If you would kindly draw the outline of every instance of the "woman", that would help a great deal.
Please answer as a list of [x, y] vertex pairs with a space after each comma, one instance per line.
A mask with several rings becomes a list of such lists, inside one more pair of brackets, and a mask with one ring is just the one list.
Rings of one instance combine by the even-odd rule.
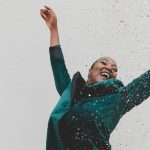
[[57, 19], [56, 15], [53, 10], [49, 7], [45, 6], [45, 8], [41, 9], [40, 13], [42, 17], [46, 23], [50, 31], [50, 46], [49, 50], [52, 69], [55, 81], [56, 88], [60, 96], [60, 98], [55, 108], [52, 112], [49, 120], [47, 132], [47, 137], [46, 150], [77, 150], [110, 150], [111, 146], [109, 142], [110, 135], [115, 128], [121, 118], [125, 113], [129, 111], [135, 106], [140, 104], [150, 96], [150, 69], [143, 74], [134, 80], [126, 86], [121, 81], [116, 78], [118, 69], [115, 61], [111, 58], [107, 57], [103, 57], [98, 59], [94, 62], [89, 70], [88, 77], [87, 81], [84, 80], [79, 71], [74, 74], [71, 81], [70, 76], [66, 67], [64, 58], [59, 41], [59, 37], [57, 25]]

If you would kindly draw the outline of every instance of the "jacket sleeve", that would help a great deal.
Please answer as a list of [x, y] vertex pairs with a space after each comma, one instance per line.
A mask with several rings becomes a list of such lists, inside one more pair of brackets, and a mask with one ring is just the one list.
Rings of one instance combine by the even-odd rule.
[[135, 79], [121, 90], [121, 96], [122, 96], [125, 108], [125, 112], [124, 113], [128, 112], [129, 111], [135, 106], [139, 105], [140, 104], [150, 96], [150, 70], [147, 71], [143, 74], [139, 76], [139, 77]]
[[60, 96], [61, 96], [66, 87], [69, 85], [70, 81], [71, 81], [70, 76], [66, 67], [64, 58], [61, 47], [60, 45], [56, 45], [54, 46], [50, 46], [49, 48], [50, 60], [52, 68], [53, 76], [54, 74], [55, 85], [58, 92]]

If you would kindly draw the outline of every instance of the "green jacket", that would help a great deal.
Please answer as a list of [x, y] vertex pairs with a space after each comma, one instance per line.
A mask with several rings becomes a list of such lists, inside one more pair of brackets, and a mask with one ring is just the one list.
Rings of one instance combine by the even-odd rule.
[[[111, 79], [98, 82], [92, 85], [86, 85], [84, 94], [79, 97], [79, 87], [83, 85], [85, 81], [82, 77], [79, 71], [74, 74], [72, 80], [71, 80], [67, 69], [65, 63], [63, 55], [60, 44], [55, 46], [49, 48], [50, 60], [54, 77], [56, 88], [60, 96], [60, 98], [56, 106], [53, 110], [50, 116], [48, 124], [47, 133], [46, 150], [64, 150], [61, 140], [59, 132], [59, 122], [62, 117], [69, 112], [76, 111], [76, 113], [89, 114], [93, 112], [97, 112], [99, 118], [103, 123], [108, 132], [107, 134], [100, 132], [101, 136], [106, 144], [110, 145], [109, 142], [109, 136], [114, 129], [121, 118], [126, 112], [130, 111], [133, 107], [138, 105], [148, 98], [150, 95], [150, 69], [143, 74], [134, 80], [126, 86], [119, 80], [115, 78], [111, 78]], [[74, 100], [78, 97], [77, 101]]]

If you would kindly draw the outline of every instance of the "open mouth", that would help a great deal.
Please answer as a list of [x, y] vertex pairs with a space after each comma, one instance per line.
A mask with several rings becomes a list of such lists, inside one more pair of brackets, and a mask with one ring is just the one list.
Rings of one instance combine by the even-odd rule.
[[107, 79], [110, 79], [111, 78], [111, 74], [108, 72], [104, 72], [104, 71], [99, 74]]

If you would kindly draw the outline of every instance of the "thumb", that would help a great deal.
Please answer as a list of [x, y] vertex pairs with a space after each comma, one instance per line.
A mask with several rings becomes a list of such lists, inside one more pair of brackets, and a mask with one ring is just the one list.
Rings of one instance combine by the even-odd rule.
[[40, 10], [40, 14], [42, 18], [46, 21], [46, 17]]

